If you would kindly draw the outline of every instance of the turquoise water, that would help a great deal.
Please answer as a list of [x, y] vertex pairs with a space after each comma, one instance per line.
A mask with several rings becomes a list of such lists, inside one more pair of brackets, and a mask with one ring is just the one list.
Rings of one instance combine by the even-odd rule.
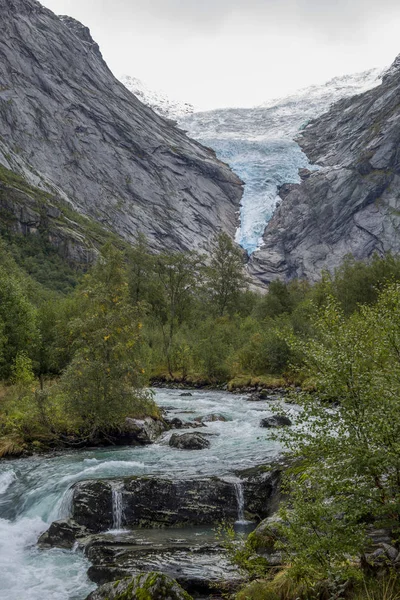
[[[169, 447], [168, 442], [171, 432], [166, 433], [157, 444], [145, 447], [129, 447], [113, 449], [98, 449], [64, 453], [54, 457], [34, 457], [0, 463], [0, 600], [83, 600], [95, 586], [87, 579], [86, 572], [89, 565], [80, 553], [57, 550], [39, 550], [36, 546], [37, 537], [57, 518], [68, 516], [71, 495], [68, 491], [71, 485], [78, 480], [131, 475], [158, 474], [168, 477], [192, 477], [210, 475], [230, 476], [234, 471], [270, 461], [279, 454], [280, 448], [277, 442], [270, 440], [268, 431], [259, 427], [260, 418], [271, 415], [271, 402], [248, 402], [246, 397], [221, 392], [195, 391], [192, 397], [183, 397], [180, 390], [157, 390], [155, 399], [160, 406], [169, 408], [168, 416], [188, 420], [212, 413], [222, 413], [228, 421], [209, 423], [204, 432], [211, 433], [211, 448], [200, 451], [182, 451]], [[285, 406], [290, 411], [297, 411], [294, 406]]]

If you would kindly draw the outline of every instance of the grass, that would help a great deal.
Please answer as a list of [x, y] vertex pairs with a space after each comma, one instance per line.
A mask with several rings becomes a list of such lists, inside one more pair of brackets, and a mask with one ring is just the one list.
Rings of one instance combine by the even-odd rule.
[[24, 451], [26, 447], [23, 440], [20, 436], [15, 435], [13, 436], [11, 435], [0, 438], [0, 458], [13, 457], [17, 457], [21, 455]]
[[308, 584], [294, 577], [289, 566], [279, 572], [273, 579], [260, 579], [247, 584], [236, 596], [236, 600], [330, 600], [334, 599], [353, 600], [400, 600], [400, 580], [397, 573], [378, 574], [374, 577], [363, 578], [357, 583], [343, 584], [341, 593], [338, 588], [333, 589], [324, 580]]

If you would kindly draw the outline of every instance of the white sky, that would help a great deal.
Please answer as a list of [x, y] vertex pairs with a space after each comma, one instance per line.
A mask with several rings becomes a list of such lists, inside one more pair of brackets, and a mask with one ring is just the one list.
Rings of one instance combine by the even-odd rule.
[[253, 106], [312, 84], [322, 83], [336, 76], [365, 70], [373, 67], [389, 65], [400, 52], [400, 0], [282, 0], [41, 0], [42, 4], [58, 14], [66, 14], [79, 20], [89, 27], [93, 37], [99, 44], [106, 62], [117, 77], [126, 74], [142, 79], [152, 89], [165, 91], [172, 98], [189, 102], [203, 110], [229, 106]]

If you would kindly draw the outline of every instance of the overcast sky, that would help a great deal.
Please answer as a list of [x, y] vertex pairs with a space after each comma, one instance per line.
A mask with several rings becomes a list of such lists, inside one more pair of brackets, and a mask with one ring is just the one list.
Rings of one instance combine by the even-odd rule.
[[81, 21], [91, 29], [92, 35], [99, 44], [105, 60], [117, 77], [126, 74], [142, 79], [149, 87], [165, 91], [174, 98], [190, 102], [203, 109], [231, 106], [253, 106], [315, 83], [322, 83], [335, 76], [390, 64], [400, 52], [400, 0], [42, 0], [42, 4], [59, 14], [67, 14]]

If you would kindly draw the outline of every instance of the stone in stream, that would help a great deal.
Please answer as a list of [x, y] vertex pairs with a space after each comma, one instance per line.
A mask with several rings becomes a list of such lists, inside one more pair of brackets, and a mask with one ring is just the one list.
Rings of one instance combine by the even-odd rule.
[[224, 415], [217, 413], [213, 413], [211, 414], [210, 414], [198, 417], [195, 418], [194, 421], [199, 423], [218, 422], [227, 422], [228, 420]]
[[118, 482], [121, 495], [122, 515], [121, 527], [165, 527], [189, 524], [193, 525], [216, 524], [223, 520], [235, 520], [237, 514], [234, 488], [232, 484], [217, 478], [211, 478], [180, 480], [172, 480], [150, 476], [126, 478], [122, 480], [99, 480], [78, 482], [74, 487], [72, 510], [72, 518], [93, 533], [107, 530], [113, 528], [113, 490]]
[[179, 434], [173, 434], [169, 441], [169, 445], [175, 448], [189, 450], [198, 450], [205, 449], [210, 447], [210, 443], [205, 436], [200, 433], [194, 432], [193, 433]]
[[158, 419], [154, 419], [150, 417], [146, 417], [145, 419], [140, 419], [126, 418], [123, 429], [118, 435], [120, 443], [146, 445], [154, 443], [162, 434], [169, 429], [168, 425], [164, 420]]
[[[195, 594], [215, 593], [217, 589], [231, 589], [239, 584], [242, 580], [236, 568], [230, 564], [225, 551], [215, 539], [215, 535], [211, 531], [202, 543], [202, 532], [196, 537], [194, 528], [185, 530], [172, 530], [162, 539], [157, 538], [157, 530], [137, 530], [117, 536], [107, 535], [93, 536], [91, 540], [85, 540], [84, 553], [92, 565], [89, 569], [88, 574], [91, 580], [99, 585], [137, 573], [155, 571], [162, 572], [177, 580], [184, 589]], [[208, 539], [212, 533], [213, 539]]]
[[139, 599], [146, 600], [191, 600], [191, 598], [175, 580], [164, 574], [155, 572], [143, 573], [118, 581], [104, 585], [89, 595], [85, 600], [135, 600]]
[[148, 527], [162, 528], [171, 527], [215, 525], [222, 521], [235, 522], [238, 518], [237, 486], [239, 482], [243, 493], [243, 511], [246, 519], [259, 521], [269, 516], [276, 510], [280, 496], [280, 480], [283, 467], [279, 463], [266, 467], [256, 467], [236, 473], [234, 481], [215, 477], [196, 479], [170, 479], [153, 476], [132, 477], [120, 479], [81, 481], [73, 485], [72, 520], [56, 522], [51, 527], [47, 535], [41, 537], [41, 542], [53, 546], [61, 546], [85, 535], [79, 528], [85, 528], [89, 535], [112, 529], [116, 523], [115, 514], [115, 491], [118, 491], [119, 522], [121, 528]]
[[194, 395], [190, 392], [183, 392], [185, 393], [181, 393], [180, 396], [183, 397], [191, 397]]
[[77, 539], [87, 536], [88, 534], [87, 530], [82, 526], [78, 524], [71, 519], [66, 520], [61, 520], [53, 522], [48, 530], [41, 535], [38, 542], [39, 547], [44, 548], [55, 547], [68, 549], [72, 549]]
[[180, 419], [176, 417], [167, 421], [168, 425], [173, 429], [181, 429], [185, 427], [184, 422]]
[[280, 427], [291, 426], [292, 422], [287, 416], [283, 415], [273, 415], [273, 416], [261, 419], [260, 426], [264, 428], [276, 428]]

